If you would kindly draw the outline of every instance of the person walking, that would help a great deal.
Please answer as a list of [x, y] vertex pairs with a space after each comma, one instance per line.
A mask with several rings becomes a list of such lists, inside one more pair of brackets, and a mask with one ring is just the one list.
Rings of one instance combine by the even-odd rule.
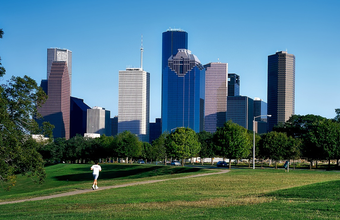
[[99, 173], [101, 170], [101, 166], [97, 164], [99, 163], [96, 160], [95, 165], [94, 164], [91, 168], [92, 171], [93, 169], [93, 176], [94, 180], [92, 188], [93, 190], [98, 189], [97, 182], [98, 176], [99, 178]]

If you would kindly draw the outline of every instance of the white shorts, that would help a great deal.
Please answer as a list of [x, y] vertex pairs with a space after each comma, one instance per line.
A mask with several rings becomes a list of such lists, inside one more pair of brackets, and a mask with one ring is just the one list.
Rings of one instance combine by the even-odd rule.
[[94, 181], [95, 180], [97, 180], [99, 176], [99, 174], [93, 174]]

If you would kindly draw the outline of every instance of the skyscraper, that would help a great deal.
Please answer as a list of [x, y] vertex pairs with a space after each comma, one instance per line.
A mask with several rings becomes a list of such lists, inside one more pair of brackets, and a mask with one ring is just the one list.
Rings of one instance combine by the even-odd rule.
[[47, 51], [47, 78], [48, 80], [51, 71], [51, 67], [53, 62], [56, 61], [66, 61], [67, 67], [68, 65], [68, 70], [70, 85], [70, 90], [71, 92], [72, 73], [72, 51], [71, 51], [67, 49], [52, 48], [48, 48]]
[[295, 56], [284, 51], [280, 51], [275, 54], [268, 56], [268, 87], [267, 94], [268, 110], [268, 114], [272, 116], [268, 118], [268, 128], [270, 132], [276, 124], [285, 122], [294, 114], [295, 104]]
[[222, 127], [226, 121], [227, 100], [228, 90], [227, 86], [228, 74], [228, 63], [210, 63], [205, 65], [204, 64], [205, 70], [205, 113], [204, 130], [210, 132], [215, 132], [217, 127]]
[[253, 130], [253, 124], [254, 112], [253, 107], [254, 109], [253, 99], [250, 98], [246, 96], [228, 96], [227, 101], [227, 121], [230, 120], [235, 123], [249, 130]]
[[168, 65], [168, 60], [170, 56], [174, 56], [178, 53], [178, 49], [188, 49], [188, 33], [182, 30], [178, 29], [170, 29], [165, 32], [163, 32], [162, 39], [162, 72]]
[[91, 109], [87, 109], [87, 130], [86, 128], [87, 133], [94, 133], [102, 135], [105, 134], [106, 136], [110, 136], [111, 135], [110, 116], [110, 112], [109, 110], [105, 110], [105, 108], [95, 106]]
[[228, 76], [228, 96], [239, 96], [240, 94], [240, 76], [234, 73], [229, 73]]
[[53, 135], [55, 138], [60, 137], [70, 138], [70, 86], [68, 70], [67, 63], [64, 61], [54, 61], [51, 66], [50, 73], [47, 82], [48, 98], [44, 104], [37, 110], [43, 117], [42, 121], [47, 121], [56, 127], [53, 130]]
[[162, 132], [166, 131], [170, 132], [177, 127], [187, 127], [192, 129], [197, 132], [203, 131], [204, 125], [204, 110], [205, 88], [205, 70], [196, 56], [186, 49], [178, 49], [178, 53], [174, 56], [172, 55], [168, 60], [168, 66], [163, 70], [162, 79]]
[[124, 71], [119, 71], [119, 92], [118, 115], [118, 134], [126, 130], [130, 131], [132, 133], [137, 135], [141, 141], [145, 142], [149, 142], [149, 118], [150, 96], [150, 73], [146, 72], [141, 68], [128, 68]]

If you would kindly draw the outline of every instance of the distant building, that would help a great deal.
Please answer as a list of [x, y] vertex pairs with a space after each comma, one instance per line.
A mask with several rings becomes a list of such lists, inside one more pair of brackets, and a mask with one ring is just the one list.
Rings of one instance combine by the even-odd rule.
[[201, 132], [204, 128], [204, 110], [205, 88], [205, 70], [196, 56], [186, 49], [178, 49], [178, 53], [174, 56], [171, 56], [168, 60], [168, 66], [163, 70], [162, 81], [162, 132], [166, 131], [170, 132], [174, 129], [180, 127], [187, 127], [192, 129], [196, 132]]
[[84, 133], [84, 137], [91, 138], [99, 138], [101, 135], [97, 133]]
[[228, 105], [227, 106], [227, 121], [232, 120], [232, 122], [236, 123], [236, 124], [240, 125], [249, 130], [253, 130], [254, 106], [253, 101], [254, 100], [246, 96], [228, 96], [227, 101]]
[[39, 124], [45, 121], [49, 122], [56, 127], [53, 130], [53, 138], [62, 137], [69, 139], [70, 137], [70, 86], [68, 70], [67, 63], [64, 61], [54, 61], [51, 66], [50, 72], [47, 83], [48, 94], [48, 98], [42, 107], [38, 108], [38, 112], [43, 116], [43, 120], [38, 120]]
[[118, 116], [114, 116], [116, 117], [110, 119], [111, 121], [111, 134], [112, 136], [116, 136], [118, 133]]
[[240, 94], [240, 76], [234, 73], [229, 73], [228, 76], [228, 96], [239, 96]]
[[272, 131], [273, 127], [278, 124], [286, 122], [294, 113], [295, 105], [295, 56], [284, 51], [280, 51], [275, 54], [268, 56], [268, 87], [267, 92], [268, 110], [268, 114], [272, 116], [268, 118], [268, 123], [269, 131]]
[[110, 111], [106, 110], [104, 109], [106, 108], [98, 107], [94, 107], [91, 109], [87, 109], [87, 126], [86, 133], [94, 133], [102, 135], [104, 134], [107, 136], [111, 136], [110, 117]]
[[128, 68], [124, 71], [119, 71], [119, 91], [118, 114], [118, 134], [126, 130], [138, 136], [141, 141], [145, 142], [149, 142], [149, 119], [150, 97], [150, 73], [146, 72], [141, 68]]
[[68, 50], [69, 49], [52, 48], [48, 48], [47, 51], [47, 78], [48, 80], [51, 71], [51, 67], [53, 62], [56, 61], [65, 61], [67, 65], [68, 69], [69, 78], [70, 84], [70, 94], [71, 92], [72, 86], [71, 88], [72, 80], [72, 51]]
[[255, 128], [256, 133], [262, 134], [267, 132], [267, 103], [263, 101], [264, 100], [258, 98], [254, 98], [254, 117], [256, 117], [255, 120]]
[[161, 118], [156, 118], [155, 122], [154, 123], [150, 123], [149, 128], [150, 129], [149, 136], [149, 142], [151, 145], [153, 141], [159, 137], [162, 133], [162, 125]]
[[228, 90], [227, 86], [228, 78], [228, 63], [210, 63], [205, 65], [204, 64], [205, 72], [205, 113], [204, 130], [211, 133], [215, 132], [218, 127], [222, 127], [226, 121], [227, 100]]
[[80, 99], [75, 97], [71, 97], [70, 108], [70, 136], [71, 138], [77, 135], [78, 134], [84, 137], [84, 133], [86, 133], [87, 121], [87, 109], [91, 109], [88, 105], [84, 103], [83, 99]]

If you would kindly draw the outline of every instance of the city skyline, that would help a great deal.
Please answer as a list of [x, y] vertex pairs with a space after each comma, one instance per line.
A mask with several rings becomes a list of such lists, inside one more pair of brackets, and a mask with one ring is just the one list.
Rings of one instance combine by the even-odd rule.
[[[0, 15], [0, 27], [5, 32], [0, 45], [0, 56], [7, 73], [0, 83], [5, 83], [12, 75], [19, 76], [28, 75], [38, 82], [46, 78], [46, 48], [64, 48], [72, 51], [72, 96], [80, 98], [91, 107], [100, 106], [111, 111], [111, 118], [118, 114], [118, 71], [130, 67], [139, 67], [140, 38], [143, 34], [144, 60], [144, 68], [150, 72], [151, 99], [150, 112], [150, 123], [161, 116], [161, 69], [162, 33], [169, 28], [181, 28], [188, 33], [188, 46], [200, 59], [202, 65], [212, 62], [228, 63], [229, 73], [236, 73], [242, 80], [240, 95], [252, 98], [258, 97], [267, 102], [267, 57], [277, 51], [287, 51], [296, 56], [295, 114], [314, 114], [333, 119], [335, 115], [334, 109], [340, 107], [339, 103], [333, 96], [340, 96], [340, 90], [336, 84], [340, 79], [340, 56], [337, 52], [340, 48], [340, 31], [337, 27], [340, 16], [338, 12], [340, 8], [340, 1], [317, 2], [293, 1], [278, 2], [266, 1], [253, 2], [247, 1], [234, 2], [230, 1], [216, 1], [212, 4], [207, 4], [207, 1], [181, 2], [182, 8], [191, 8], [189, 12], [176, 16], [166, 15], [165, 10], [176, 10], [176, 0], [168, 3], [153, 1], [142, 2], [134, 1], [129, 3], [104, 1], [98, 4], [86, 0], [80, 5], [76, 2], [67, 2], [68, 7], [62, 7], [66, 1], [61, 1], [58, 5], [43, 1], [27, 2], [2, 2], [3, 11]], [[195, 11], [201, 10], [204, 6], [205, 16], [196, 16]], [[124, 11], [129, 10], [129, 17], [124, 16]], [[141, 16], [140, 10], [147, 16]]]

